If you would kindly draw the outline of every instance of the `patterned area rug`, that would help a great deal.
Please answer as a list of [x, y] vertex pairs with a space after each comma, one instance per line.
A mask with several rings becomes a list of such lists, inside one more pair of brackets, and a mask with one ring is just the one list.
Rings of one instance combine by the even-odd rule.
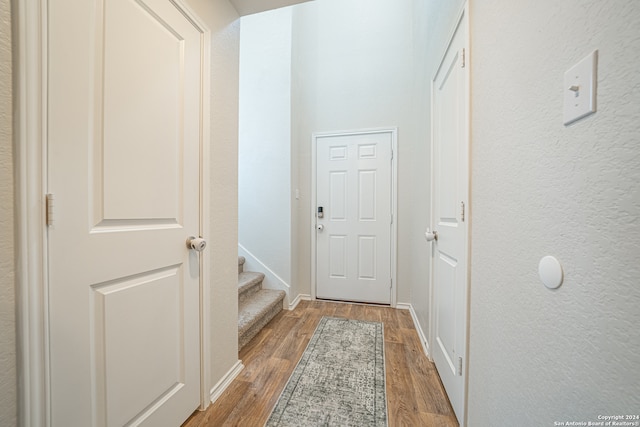
[[387, 427], [387, 420], [384, 358], [383, 324], [378, 322], [369, 322], [328, 317], [323, 317], [279, 399], [266, 425], [267, 427], [334, 426], [364, 426]]

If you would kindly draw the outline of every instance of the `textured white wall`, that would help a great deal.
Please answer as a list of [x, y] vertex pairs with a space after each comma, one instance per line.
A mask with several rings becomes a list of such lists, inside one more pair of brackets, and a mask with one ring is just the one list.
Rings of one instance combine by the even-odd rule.
[[14, 219], [13, 212], [14, 206], [12, 144], [12, 70], [10, 0], [0, 0], [0, 77], [0, 135], [0, 320], [0, 425], [9, 427], [16, 425], [17, 407], [15, 320], [14, 237]]
[[410, 255], [407, 251], [406, 238], [412, 234], [419, 235], [421, 231], [411, 229], [407, 217], [413, 208], [416, 195], [405, 172], [410, 164], [416, 160], [411, 157], [411, 145], [418, 142], [412, 118], [412, 3], [393, 0], [324, 0], [299, 5], [294, 7], [293, 30], [292, 77], [294, 90], [292, 96], [292, 138], [296, 150], [298, 174], [294, 181], [301, 193], [297, 211], [297, 281], [299, 293], [310, 294], [311, 174], [311, 137], [314, 132], [322, 132], [398, 126], [399, 186], [399, 241], [398, 302], [408, 302], [410, 298], [410, 276], [404, 268]]
[[239, 187], [238, 191], [239, 243], [287, 283], [291, 283], [291, 50], [291, 8], [284, 8], [241, 18], [240, 68], [239, 151]]
[[[640, 407], [640, 68], [640, 6], [636, 0], [518, 0], [471, 3], [472, 58], [472, 201], [471, 322], [469, 403], [469, 426], [523, 425], [550, 426], [555, 421], [595, 421], [599, 415], [638, 414]], [[568, 127], [562, 125], [563, 73], [594, 49], [599, 49], [598, 113]], [[548, 254], [556, 256], [565, 268], [565, 283], [556, 291], [544, 288], [537, 276], [538, 260]]]
[[237, 342], [237, 217], [238, 89], [240, 21], [237, 13], [228, 0], [188, 0], [188, 2], [208, 26], [211, 31], [211, 114], [210, 208], [210, 227], [209, 244], [205, 252], [210, 258], [211, 314], [211, 358], [209, 362], [211, 371], [211, 384], [215, 385], [238, 361]]

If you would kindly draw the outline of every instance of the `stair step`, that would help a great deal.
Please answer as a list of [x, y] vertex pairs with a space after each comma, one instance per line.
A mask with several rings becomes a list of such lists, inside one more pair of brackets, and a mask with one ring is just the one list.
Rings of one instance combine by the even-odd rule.
[[253, 272], [241, 272], [238, 276], [238, 287], [239, 303], [261, 289], [262, 282], [265, 276], [263, 273]]
[[245, 257], [241, 256], [238, 256], [238, 273], [242, 273], [244, 268], [244, 264], [246, 260], [245, 261]]
[[283, 301], [285, 296], [285, 292], [280, 290], [261, 289], [239, 303], [238, 312], [238, 331], [239, 349], [249, 342], [265, 325], [283, 309]]

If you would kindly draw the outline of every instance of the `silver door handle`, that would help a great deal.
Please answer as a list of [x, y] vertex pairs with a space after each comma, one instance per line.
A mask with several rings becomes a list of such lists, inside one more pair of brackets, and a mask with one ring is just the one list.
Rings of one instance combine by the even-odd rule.
[[322, 224], [318, 224], [317, 226], [317, 230], [319, 231], [323, 231], [324, 229], [324, 225]]
[[434, 231], [431, 232], [430, 229], [427, 229], [426, 233], [425, 231], [425, 236], [426, 240], [430, 242], [433, 241], [437, 241], [438, 239], [438, 232], [434, 230]]
[[205, 239], [201, 238], [202, 237], [189, 236], [186, 243], [187, 247], [187, 248], [192, 249], [198, 252], [202, 252], [205, 248], [206, 247], [206, 243]]

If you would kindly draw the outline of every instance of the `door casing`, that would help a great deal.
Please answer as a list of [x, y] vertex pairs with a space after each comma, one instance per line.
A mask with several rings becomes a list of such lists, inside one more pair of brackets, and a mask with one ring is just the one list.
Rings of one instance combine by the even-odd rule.
[[[16, 222], [16, 300], [18, 392], [18, 418], [20, 426], [50, 426], [50, 408], [48, 348], [48, 263], [45, 195], [47, 191], [47, 58], [47, 0], [36, 0], [28, 2], [16, 2], [13, 10], [15, 62], [14, 67], [14, 146]], [[209, 214], [210, 174], [208, 166], [210, 158], [210, 107], [208, 102], [210, 90], [210, 30], [182, 0], [172, 0], [185, 14], [200, 33], [202, 44], [202, 80], [201, 112], [202, 132], [200, 138], [200, 235], [209, 237]], [[204, 255], [200, 260], [200, 395], [200, 409], [206, 408], [210, 402], [209, 335], [210, 289], [203, 284], [209, 283], [210, 261]]]
[[311, 289], [311, 299], [316, 300], [316, 264], [317, 260], [316, 253], [316, 216], [317, 196], [316, 192], [317, 172], [317, 140], [322, 137], [343, 136], [361, 135], [381, 133], [389, 133], [391, 136], [392, 154], [391, 187], [391, 207], [392, 211], [391, 238], [391, 276], [392, 280], [391, 289], [391, 307], [396, 307], [397, 301], [397, 292], [396, 288], [397, 278], [397, 160], [398, 156], [397, 143], [397, 128], [381, 128], [346, 131], [342, 131], [315, 133], [312, 135], [311, 160], [311, 203], [310, 208], [311, 264], [311, 275], [310, 279]]
[[[471, 178], [470, 146], [471, 140], [470, 126], [471, 104], [471, 89], [470, 72], [466, 72], [465, 105], [464, 109], [466, 113], [464, 134], [467, 142], [464, 159], [468, 168], [466, 177], [467, 187], [464, 228], [465, 227], [466, 239], [464, 251], [466, 256], [466, 283], [464, 299], [464, 333], [464, 357], [462, 370], [463, 374], [463, 415], [459, 421], [461, 426], [467, 426], [469, 352], [470, 306], [469, 302], [471, 278], [470, 279], [471, 247], [470, 237], [472, 213], [470, 196]], [[440, 66], [443, 62], [459, 26], [465, 25], [466, 36], [465, 41], [465, 67], [470, 67], [470, 19], [468, 2], [464, 2], [458, 14], [453, 26], [446, 40], [446, 44], [439, 58], [438, 67], [434, 71], [434, 75], [431, 81], [431, 134], [430, 138], [431, 178], [430, 225], [432, 230], [437, 228], [434, 223], [435, 219], [434, 198], [435, 192], [434, 159], [434, 100], [433, 96], [434, 88], [434, 82]], [[433, 256], [430, 256], [429, 297], [429, 343], [432, 348], [435, 337], [435, 317], [436, 313], [434, 295], [434, 267]], [[466, 18], [463, 24], [463, 18]]]

